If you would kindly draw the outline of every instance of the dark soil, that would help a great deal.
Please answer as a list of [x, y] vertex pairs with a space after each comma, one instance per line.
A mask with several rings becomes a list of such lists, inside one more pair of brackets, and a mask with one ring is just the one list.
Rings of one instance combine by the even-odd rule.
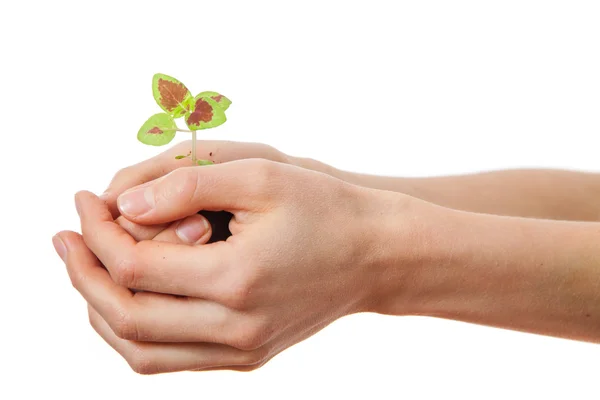
[[202, 215], [208, 220], [211, 225], [212, 229], [212, 235], [208, 243], [211, 243], [219, 241], [225, 241], [231, 234], [229, 227], [229, 222], [234, 215], [226, 211], [201, 211], [198, 213]]

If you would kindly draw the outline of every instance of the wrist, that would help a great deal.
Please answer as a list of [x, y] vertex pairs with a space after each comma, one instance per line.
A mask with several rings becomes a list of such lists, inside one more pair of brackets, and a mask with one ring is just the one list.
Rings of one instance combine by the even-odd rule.
[[367, 267], [370, 285], [365, 311], [396, 315], [409, 315], [424, 314], [423, 306], [427, 301], [431, 275], [435, 276], [439, 269], [456, 262], [457, 250], [454, 239], [460, 236], [460, 216], [461, 212], [439, 206], [399, 193], [368, 189], [377, 199], [369, 202], [373, 208], [368, 229], [374, 234], [369, 242], [370, 261]]

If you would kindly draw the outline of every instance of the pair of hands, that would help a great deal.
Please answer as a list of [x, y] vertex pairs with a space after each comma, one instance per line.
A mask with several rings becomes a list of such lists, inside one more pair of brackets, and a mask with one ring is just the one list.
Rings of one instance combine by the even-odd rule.
[[[357, 312], [374, 311], [385, 301], [379, 283], [380, 271], [390, 258], [385, 250], [393, 241], [414, 238], [413, 218], [407, 218], [402, 229], [393, 228], [394, 237], [382, 235], [382, 227], [390, 224], [385, 214], [427, 204], [403, 195], [363, 188], [323, 173], [291, 165], [292, 159], [265, 145], [224, 142], [205, 142], [202, 147], [219, 164], [202, 167], [182, 167], [183, 160], [175, 160], [173, 156], [191, 145], [186, 142], [152, 159], [119, 172], [102, 198], [88, 192], [79, 192], [75, 197], [83, 235], [63, 230], [53, 240], [57, 251], [66, 264], [71, 281], [88, 303], [90, 321], [95, 330], [124, 357], [136, 372], [145, 374], [177, 371], [222, 369], [251, 370], [259, 367], [284, 349], [310, 336], [342, 316]], [[226, 210], [234, 215], [230, 223], [231, 236], [227, 241], [205, 244], [210, 237], [210, 228], [198, 210]]]

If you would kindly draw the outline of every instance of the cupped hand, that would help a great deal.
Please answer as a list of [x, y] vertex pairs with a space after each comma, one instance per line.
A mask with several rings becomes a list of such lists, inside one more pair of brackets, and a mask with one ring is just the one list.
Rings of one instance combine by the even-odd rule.
[[[161, 177], [176, 169], [193, 165], [190, 159], [176, 159], [176, 155], [185, 155], [189, 153], [191, 148], [191, 141], [185, 141], [152, 158], [131, 166], [122, 169], [116, 173], [108, 187], [101, 197], [105, 201], [117, 223], [122, 224], [126, 231], [138, 240], [152, 239], [164, 241], [189, 243], [189, 239], [174, 235], [175, 231], [172, 226], [168, 232], [160, 233], [170, 225], [162, 224], [154, 226], [143, 227], [122, 218], [117, 207], [116, 200], [120, 194], [132, 187], [137, 186]], [[336, 174], [337, 170], [324, 164], [308, 159], [289, 156], [270, 146], [259, 143], [255, 143], [224, 141], [199, 141], [198, 148], [198, 158], [203, 159], [208, 159], [216, 163], [220, 163], [237, 160], [257, 158], [300, 166], [307, 168], [326, 172], [332, 175]], [[186, 224], [190, 233], [194, 233], [194, 238], [200, 237], [195, 234], [206, 227], [200, 222], [207, 221], [206, 218], [199, 217], [191, 220]], [[209, 222], [208, 226], [211, 231], [197, 240], [196, 244], [202, 244], [211, 239], [212, 228]]]
[[[91, 323], [101, 336], [125, 358], [136, 372], [148, 373], [221, 368], [244, 370], [257, 368], [284, 349], [306, 338], [344, 315], [369, 310], [377, 296], [378, 271], [385, 257], [382, 244], [390, 239], [380, 237], [382, 210], [390, 207], [390, 194], [354, 186], [324, 174], [284, 164], [260, 160], [242, 160], [212, 166], [180, 168], [159, 179], [126, 192], [119, 197], [119, 211], [127, 219], [141, 225], [165, 224], [195, 215], [199, 210], [227, 210], [235, 215], [230, 224], [232, 235], [227, 241], [198, 246], [152, 240], [137, 241], [115, 222], [105, 203], [89, 192], [78, 193], [76, 200], [82, 223], [83, 236], [70, 232], [62, 232], [57, 237], [59, 252], [65, 261], [73, 284], [88, 302]], [[412, 217], [395, 230], [395, 240], [414, 237], [411, 227]], [[394, 202], [402, 211], [411, 206], [414, 198], [395, 194]], [[128, 288], [143, 291], [134, 294]]]

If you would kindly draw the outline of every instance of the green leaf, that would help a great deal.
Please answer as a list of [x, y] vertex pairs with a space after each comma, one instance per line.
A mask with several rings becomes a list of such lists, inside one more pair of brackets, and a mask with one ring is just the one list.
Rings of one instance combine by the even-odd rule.
[[167, 75], [158, 73], [153, 76], [152, 88], [153, 90], [153, 95], [158, 105], [166, 112], [175, 118], [183, 117], [188, 112], [192, 110], [194, 102], [192, 95], [185, 85], [176, 79]]
[[211, 161], [209, 160], [197, 160], [197, 164], [201, 166], [208, 165], [213, 165], [215, 164]]
[[209, 97], [212, 99], [221, 107], [223, 111], [226, 111], [232, 103], [231, 100], [224, 96], [219, 93], [212, 91], [206, 91], [197, 95], [196, 98], [203, 97]]
[[137, 137], [139, 141], [147, 145], [160, 146], [165, 145], [172, 141], [175, 136], [177, 128], [175, 121], [169, 114], [163, 113], [158, 113], [149, 118], [142, 126], [139, 131]]
[[221, 107], [211, 98], [198, 95], [194, 99], [193, 109], [186, 114], [185, 121], [190, 130], [194, 131], [199, 130], [213, 128], [226, 122], [226, 118], [225, 113]]
[[187, 158], [187, 156], [183, 155], [179, 155], [174, 158], [178, 160], [180, 159]]

